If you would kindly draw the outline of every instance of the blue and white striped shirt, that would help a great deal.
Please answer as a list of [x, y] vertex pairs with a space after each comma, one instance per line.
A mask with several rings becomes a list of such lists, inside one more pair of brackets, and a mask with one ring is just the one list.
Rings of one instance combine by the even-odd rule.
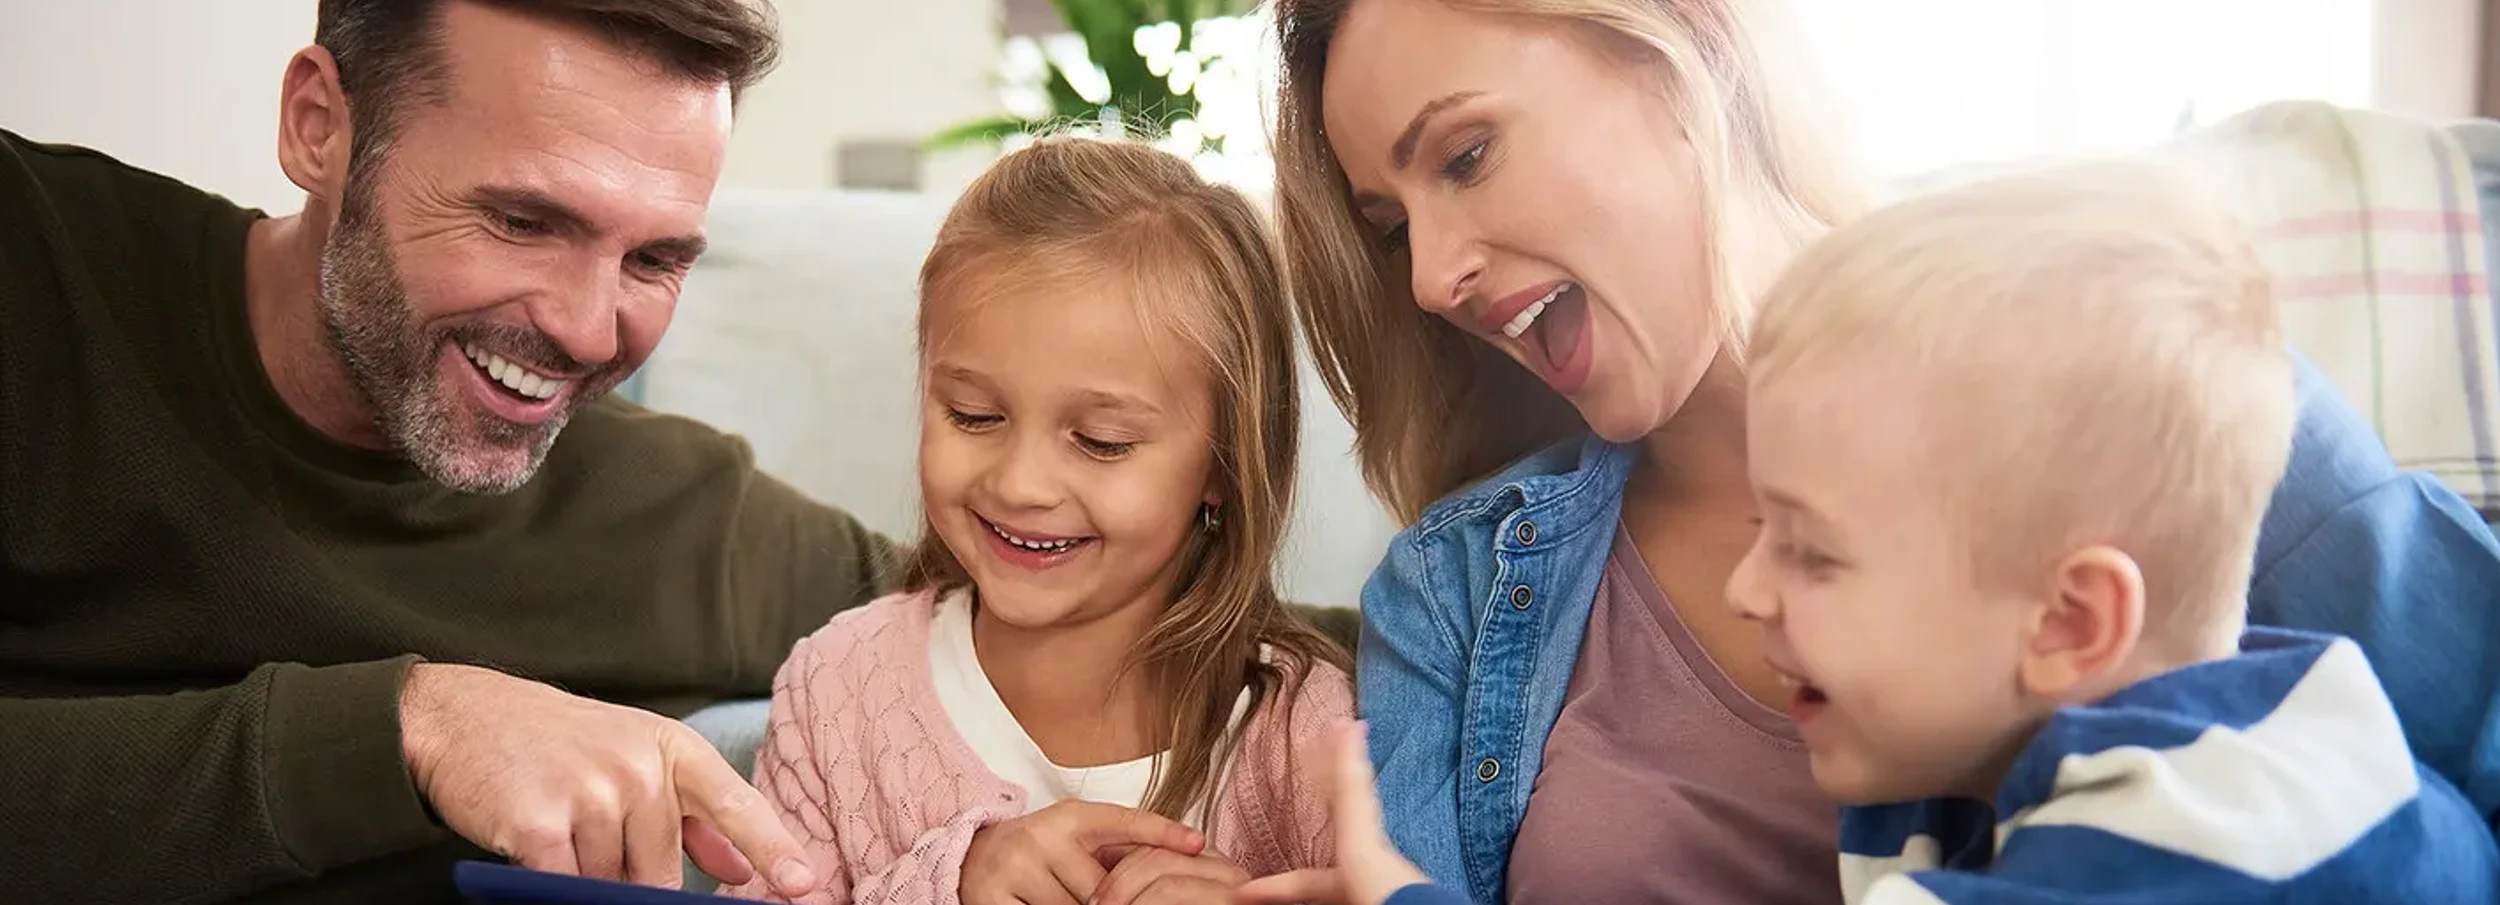
[[2491, 830], [2455, 789], [2414, 759], [2390, 702], [2360, 649], [2347, 639], [2261, 627], [2244, 637], [2241, 655], [2156, 676], [2094, 705], [2062, 708], [2022, 753], [1993, 803], [1948, 800], [1844, 809], [1841, 841], [1844, 896], [1849, 905], [1967, 905], [1971, 903], [2154, 903], [2356, 902], [2489, 903], [2500, 897], [2500, 859]]

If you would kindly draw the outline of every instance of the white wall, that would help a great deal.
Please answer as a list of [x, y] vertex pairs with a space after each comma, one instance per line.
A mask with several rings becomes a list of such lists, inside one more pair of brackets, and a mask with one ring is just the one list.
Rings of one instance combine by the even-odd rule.
[[[849, 138], [915, 140], [965, 120], [999, 112], [994, 78], [1001, 37], [999, 0], [777, 0], [786, 43], [780, 69], [745, 97], [723, 184], [743, 188], [824, 188], [834, 185], [834, 154], [840, 142]], [[980, 154], [952, 154], [926, 161], [923, 187], [950, 196], [974, 176], [987, 159]]]
[[[0, 126], [37, 140], [87, 145], [272, 212], [292, 211], [301, 198], [275, 164], [276, 105], [286, 60], [312, 39], [315, 0], [0, 0]], [[912, 139], [997, 108], [990, 78], [999, 37], [997, 0], [778, 0], [786, 45], [783, 67], [745, 98], [722, 184], [735, 187], [820, 188], [833, 185], [835, 148], [845, 137]], [[952, 191], [980, 168], [979, 154], [932, 159], [923, 174], [932, 188]]]
[[2478, 79], [2478, 46], [2482, 36], [2480, 0], [2377, 0], [2373, 20], [2372, 103], [2390, 111], [2439, 121], [2473, 116]]
[[290, 54], [311, 41], [313, 0], [0, 0], [0, 127], [36, 140], [88, 145], [130, 162], [224, 193], [241, 204], [284, 212], [299, 206], [301, 197], [275, 164], [276, 113], [281, 77]]

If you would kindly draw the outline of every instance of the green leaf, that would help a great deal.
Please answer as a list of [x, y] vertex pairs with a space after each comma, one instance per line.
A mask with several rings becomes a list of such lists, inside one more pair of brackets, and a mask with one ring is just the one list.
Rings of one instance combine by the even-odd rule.
[[922, 141], [922, 149], [926, 151], [939, 151], [984, 144], [995, 145], [1010, 137], [1038, 129], [1041, 124], [1010, 115], [1001, 115], [965, 122], [946, 129]]

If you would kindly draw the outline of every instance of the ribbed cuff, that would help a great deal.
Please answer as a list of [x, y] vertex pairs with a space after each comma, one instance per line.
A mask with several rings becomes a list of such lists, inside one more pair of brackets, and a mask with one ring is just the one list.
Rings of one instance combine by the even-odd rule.
[[419, 847], [443, 839], [444, 832], [418, 794], [404, 756], [400, 719], [401, 689], [415, 656], [318, 668], [289, 665], [278, 669], [272, 677], [266, 714], [263, 780], [267, 803], [280, 842], [303, 869], [320, 872]]

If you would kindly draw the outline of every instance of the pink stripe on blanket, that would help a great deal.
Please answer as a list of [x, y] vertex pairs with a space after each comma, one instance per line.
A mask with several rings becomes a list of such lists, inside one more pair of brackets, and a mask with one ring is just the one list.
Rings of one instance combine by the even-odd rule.
[[2382, 208], [2367, 210], [2347, 210], [2274, 222], [2258, 231], [2264, 238], [2303, 238], [2370, 229], [2389, 229], [2409, 232], [2470, 231], [2478, 226], [2479, 214], [2473, 211]]
[[2373, 281], [2367, 273], [2347, 273], [2307, 276], [2278, 281], [2274, 288], [2277, 299], [2283, 301], [2364, 295], [2374, 290], [2386, 294], [2451, 298], [2458, 295], [2480, 296], [2485, 293], [2486, 279], [2469, 273], [2381, 273]]

